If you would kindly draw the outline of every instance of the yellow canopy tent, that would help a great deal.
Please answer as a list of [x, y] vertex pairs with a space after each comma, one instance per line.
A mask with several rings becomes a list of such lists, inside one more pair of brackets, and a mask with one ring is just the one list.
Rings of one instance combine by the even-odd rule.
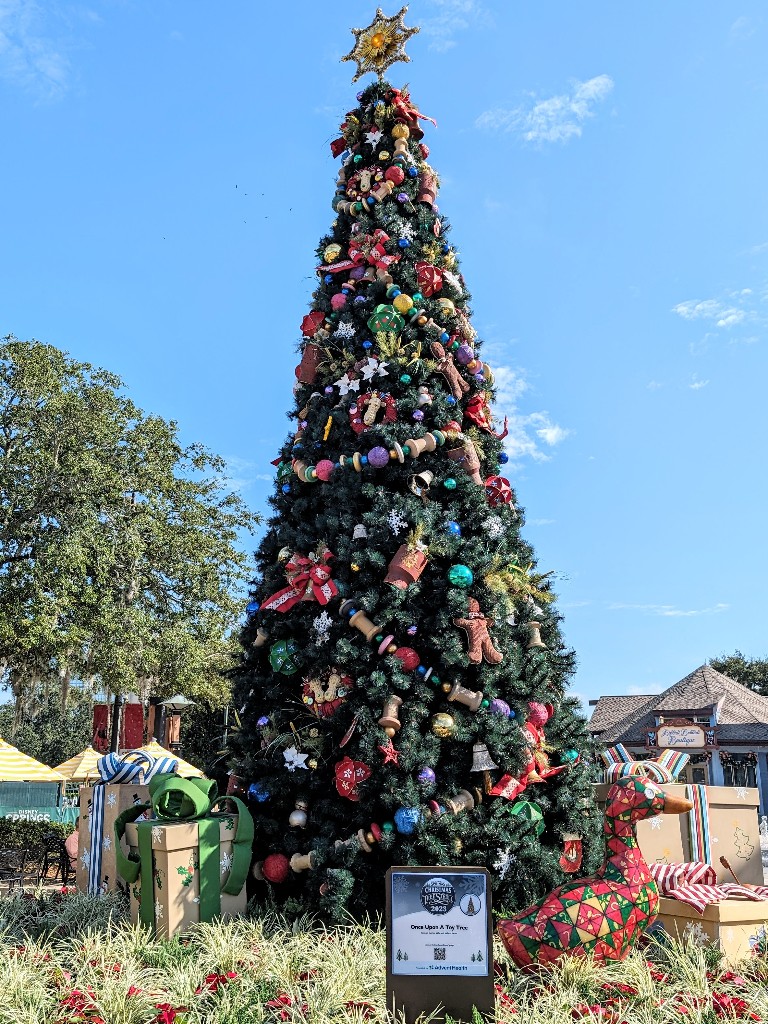
[[38, 782], [61, 783], [65, 781], [64, 776], [54, 769], [50, 768], [0, 739], [0, 782]]
[[204, 773], [193, 765], [179, 758], [174, 754], [161, 746], [155, 739], [146, 744], [139, 749], [151, 755], [156, 758], [161, 757], [170, 757], [178, 760], [177, 774], [184, 778], [197, 777], [203, 777]]
[[83, 782], [94, 781], [98, 779], [97, 762], [101, 755], [94, 748], [89, 746], [63, 763], [56, 766], [54, 770], [62, 775], [68, 782]]

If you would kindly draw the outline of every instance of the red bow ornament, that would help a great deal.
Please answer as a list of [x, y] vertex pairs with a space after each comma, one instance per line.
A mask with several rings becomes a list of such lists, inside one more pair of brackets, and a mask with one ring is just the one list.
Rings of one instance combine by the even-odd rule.
[[399, 261], [400, 256], [386, 254], [385, 244], [390, 238], [380, 227], [371, 234], [353, 238], [349, 247], [349, 259], [331, 264], [322, 265], [316, 270], [329, 273], [336, 273], [353, 269], [366, 263], [378, 269], [386, 269]]
[[482, 394], [475, 394], [467, 403], [463, 411], [464, 416], [481, 429], [501, 440], [508, 436], [508, 418], [504, 417], [504, 430], [498, 434], [493, 428], [490, 409], [487, 403], [487, 396], [484, 391]]
[[300, 600], [315, 601], [322, 605], [327, 605], [331, 599], [338, 594], [338, 590], [331, 578], [331, 574], [327, 564], [334, 556], [326, 546], [321, 545], [315, 554], [307, 556], [295, 552], [286, 564], [285, 571], [290, 586], [274, 594], [263, 603], [262, 609], [285, 613]]
[[388, 98], [395, 109], [397, 119], [402, 121], [412, 128], [418, 128], [418, 118], [429, 121], [437, 128], [437, 122], [431, 117], [421, 114], [415, 106], [411, 103], [408, 93], [397, 89], [392, 89], [388, 95]]
[[354, 802], [359, 801], [360, 797], [357, 786], [371, 776], [371, 770], [368, 766], [361, 762], [354, 761], [347, 756], [335, 765], [335, 775], [336, 787], [339, 794]]

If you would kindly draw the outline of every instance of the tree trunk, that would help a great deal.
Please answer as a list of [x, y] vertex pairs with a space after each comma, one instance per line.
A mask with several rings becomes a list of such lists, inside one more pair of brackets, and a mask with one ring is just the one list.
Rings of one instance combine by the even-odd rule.
[[121, 707], [122, 703], [122, 698], [120, 694], [116, 693], [113, 700], [110, 745], [110, 752], [118, 752], [119, 748]]

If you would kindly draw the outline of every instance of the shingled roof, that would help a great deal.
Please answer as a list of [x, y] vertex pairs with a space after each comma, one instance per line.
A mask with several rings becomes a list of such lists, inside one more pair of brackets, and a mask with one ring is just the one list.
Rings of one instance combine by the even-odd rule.
[[656, 729], [656, 714], [669, 718], [718, 706], [718, 739], [720, 743], [768, 742], [768, 699], [758, 694], [708, 665], [702, 665], [659, 695], [608, 696], [601, 697], [590, 720], [589, 729], [604, 743], [645, 744], [646, 731]]

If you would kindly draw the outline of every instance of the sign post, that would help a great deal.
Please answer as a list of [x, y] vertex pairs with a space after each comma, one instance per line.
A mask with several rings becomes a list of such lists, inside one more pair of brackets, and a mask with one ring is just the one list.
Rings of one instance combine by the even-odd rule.
[[494, 1008], [491, 890], [489, 872], [483, 867], [436, 867], [394, 866], [386, 874], [387, 966], [386, 993], [388, 1009], [397, 1017], [402, 1013], [407, 1024], [411, 1024], [423, 1013], [438, 1013], [432, 1019], [437, 1022], [444, 1021], [447, 1015], [458, 1021], [472, 1022], [474, 1007], [483, 1015], [492, 1013]]

